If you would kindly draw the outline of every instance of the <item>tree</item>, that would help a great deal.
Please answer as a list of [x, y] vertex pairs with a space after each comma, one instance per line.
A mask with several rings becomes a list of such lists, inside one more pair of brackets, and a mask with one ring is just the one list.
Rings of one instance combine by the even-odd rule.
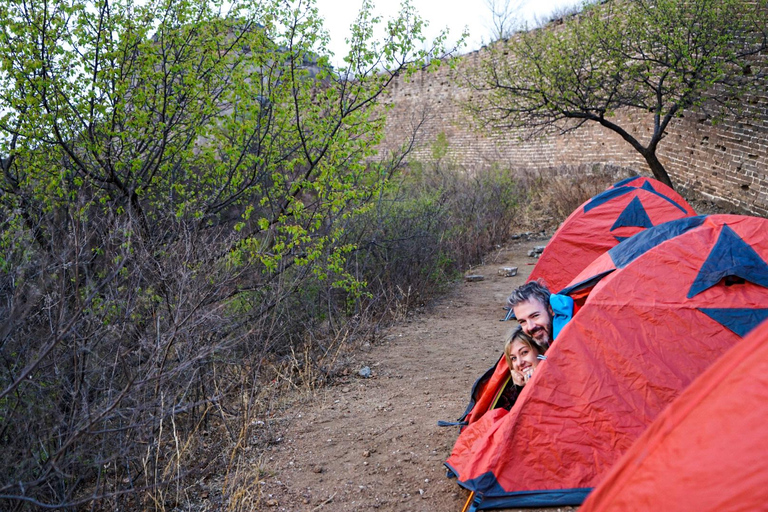
[[513, 5], [512, 0], [484, 0], [491, 16], [489, 28], [490, 32], [490, 41], [493, 42], [511, 37], [514, 32], [520, 27], [520, 21], [518, 15], [523, 0], [516, 0]]
[[[667, 171], [657, 157], [657, 149], [671, 120], [687, 109], [700, 108], [717, 117], [736, 109], [748, 86], [758, 83], [765, 74], [758, 73], [753, 59], [766, 45], [768, 26], [765, 21], [768, 13], [765, 1], [747, 2], [735, 0], [624, 0], [589, 6], [579, 15], [566, 19], [562, 25], [523, 33], [508, 42], [495, 45], [474, 78], [475, 86], [485, 93], [473, 111], [480, 119], [498, 128], [521, 127], [531, 134], [558, 130], [563, 133], [577, 129], [589, 122], [597, 123], [617, 133], [642, 155], [656, 179], [672, 186]], [[652, 125], [651, 137], [646, 140], [619, 123], [614, 115], [618, 110], [633, 111]]]
[[[428, 66], [440, 53], [437, 48], [423, 50], [422, 21], [407, 3], [387, 27], [384, 41], [372, 40], [376, 19], [366, 1], [352, 30], [344, 69], [332, 69], [326, 47], [328, 40], [312, 0], [252, 0], [222, 4], [205, 0], [52, 0], [9, 0], [0, 4], [0, 249], [0, 446], [5, 464], [0, 465], [0, 500], [64, 509], [99, 500], [149, 494], [159, 508], [156, 493], [203, 463], [190, 454], [194, 433], [218, 413], [224, 423], [239, 415], [221, 404], [225, 396], [251, 397], [264, 356], [289, 350], [295, 327], [309, 321], [323, 282], [353, 298], [365, 286], [346, 269], [345, 260], [354, 246], [344, 241], [345, 227], [367, 209], [401, 160], [376, 156], [385, 114], [378, 100], [395, 76]], [[246, 433], [249, 423], [243, 418], [233, 431]]]

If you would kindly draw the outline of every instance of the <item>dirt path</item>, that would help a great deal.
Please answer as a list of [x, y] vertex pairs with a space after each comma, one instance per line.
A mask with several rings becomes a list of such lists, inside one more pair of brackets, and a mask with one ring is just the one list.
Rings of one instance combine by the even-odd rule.
[[[283, 440], [267, 453], [266, 467], [270, 476], [263, 486], [271, 510], [304, 511], [351, 511], [376, 509], [390, 511], [460, 511], [468, 493], [447, 477], [443, 463], [450, 453], [458, 432], [456, 427], [437, 427], [437, 420], [456, 420], [465, 410], [473, 380], [497, 361], [505, 334], [512, 325], [499, 321], [504, 313], [502, 308], [510, 291], [526, 281], [535, 260], [527, 256], [528, 250], [542, 241], [529, 240], [513, 244], [495, 254], [472, 272], [486, 276], [484, 281], [464, 282], [425, 313], [393, 326], [383, 340], [356, 355], [355, 372], [368, 365], [373, 371], [372, 377], [365, 379], [355, 373], [348, 383], [321, 390], [312, 401], [293, 409]], [[517, 266], [519, 270], [517, 277], [498, 276], [499, 267]]]

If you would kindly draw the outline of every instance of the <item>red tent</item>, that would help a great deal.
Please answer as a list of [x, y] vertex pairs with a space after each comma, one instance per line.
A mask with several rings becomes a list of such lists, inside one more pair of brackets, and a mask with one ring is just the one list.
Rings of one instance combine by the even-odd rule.
[[657, 419], [616, 465], [585, 502], [579, 512], [696, 510], [700, 512], [755, 511], [768, 509], [768, 407], [768, 321], [764, 323], [729, 351], [691, 384]]
[[604, 277], [618, 268], [622, 268], [648, 250], [667, 240], [699, 226], [706, 220], [706, 216], [686, 217], [665, 223], [654, 228], [646, 230], [630, 238], [599, 256], [575, 277], [560, 293], [571, 296], [575, 303], [575, 311], [583, 305], [588, 295], [597, 283]]
[[695, 215], [694, 211], [682, 197], [669, 187], [651, 178], [635, 177], [620, 182], [586, 202], [569, 216], [553, 236], [530, 275], [529, 280], [543, 279], [551, 291], [559, 291], [597, 257], [627, 238], [647, 228], [678, 218]]
[[[446, 464], [461, 485], [476, 493], [475, 509], [529, 506], [549, 506], [581, 503], [587, 494], [656, 417], [688, 384], [762, 319], [768, 318], [768, 220], [754, 217], [719, 215], [674, 221], [690, 224], [676, 236], [658, 237], [642, 234], [651, 243], [643, 249], [629, 240], [615, 249], [614, 255], [622, 264], [599, 280], [582, 307], [561, 333], [510, 411], [494, 410], [463, 429]], [[632, 250], [629, 256], [618, 249], [626, 244]], [[669, 229], [665, 224], [652, 230]]]

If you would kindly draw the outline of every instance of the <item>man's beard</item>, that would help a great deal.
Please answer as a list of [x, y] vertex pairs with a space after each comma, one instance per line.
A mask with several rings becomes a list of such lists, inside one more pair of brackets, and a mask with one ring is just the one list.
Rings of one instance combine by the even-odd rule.
[[551, 341], [550, 336], [546, 328], [538, 327], [530, 335], [537, 344], [538, 345], [546, 349], [550, 347]]

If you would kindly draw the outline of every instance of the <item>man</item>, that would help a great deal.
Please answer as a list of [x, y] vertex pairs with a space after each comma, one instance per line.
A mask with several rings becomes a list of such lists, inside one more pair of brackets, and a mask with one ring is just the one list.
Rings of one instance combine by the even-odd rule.
[[551, 294], [547, 287], [538, 281], [532, 281], [515, 289], [507, 300], [509, 306], [514, 315], [524, 332], [533, 338], [535, 342], [545, 350], [548, 348], [564, 325], [569, 321], [573, 313], [573, 302], [568, 296]]

